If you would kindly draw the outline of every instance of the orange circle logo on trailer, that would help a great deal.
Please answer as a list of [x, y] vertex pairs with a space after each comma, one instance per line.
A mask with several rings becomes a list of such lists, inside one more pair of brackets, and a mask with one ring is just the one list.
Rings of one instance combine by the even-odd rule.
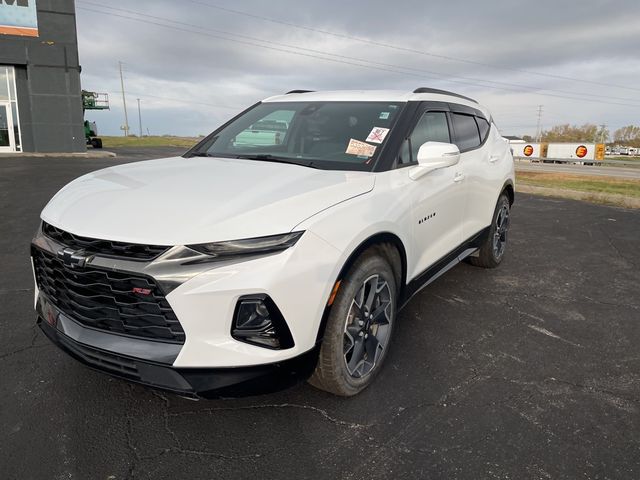
[[532, 145], [526, 145], [523, 150], [524, 155], [528, 157], [532, 155], [534, 150], [534, 149]]
[[587, 154], [587, 147], [583, 145], [580, 145], [576, 150], [576, 154], [578, 158], [582, 158], [586, 156]]

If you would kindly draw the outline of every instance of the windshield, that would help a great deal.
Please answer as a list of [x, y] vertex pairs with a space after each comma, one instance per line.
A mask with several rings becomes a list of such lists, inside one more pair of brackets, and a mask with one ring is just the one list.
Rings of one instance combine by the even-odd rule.
[[326, 169], [347, 170], [371, 170], [403, 107], [404, 103], [374, 102], [268, 102], [257, 105], [218, 131], [190, 154], [195, 155], [246, 158], [263, 161], [278, 161]]

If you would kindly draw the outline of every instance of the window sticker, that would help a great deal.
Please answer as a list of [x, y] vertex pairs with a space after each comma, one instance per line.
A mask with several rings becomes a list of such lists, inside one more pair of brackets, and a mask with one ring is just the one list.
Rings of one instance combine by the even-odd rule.
[[388, 119], [390, 115], [390, 112], [381, 112], [379, 115], [379, 119], [384, 120]]
[[367, 142], [377, 143], [379, 144], [383, 142], [389, 132], [389, 128], [373, 127], [370, 133], [366, 139]]
[[356, 155], [360, 157], [370, 157], [374, 155], [376, 148], [377, 147], [369, 144], [352, 138], [349, 142], [346, 152], [347, 154]]

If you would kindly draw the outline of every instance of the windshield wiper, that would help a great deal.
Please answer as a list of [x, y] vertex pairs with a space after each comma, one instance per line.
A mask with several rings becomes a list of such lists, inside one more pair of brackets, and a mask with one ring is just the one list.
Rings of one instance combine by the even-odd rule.
[[273, 162], [277, 163], [281, 163], [290, 164], [312, 168], [317, 168], [312, 161], [305, 162], [294, 159], [284, 157], [280, 157], [269, 154], [252, 154], [248, 155], [239, 155], [235, 157], [241, 159], [256, 160]]
[[191, 157], [211, 157], [215, 155], [213, 155], [207, 152], [195, 152], [188, 155]]

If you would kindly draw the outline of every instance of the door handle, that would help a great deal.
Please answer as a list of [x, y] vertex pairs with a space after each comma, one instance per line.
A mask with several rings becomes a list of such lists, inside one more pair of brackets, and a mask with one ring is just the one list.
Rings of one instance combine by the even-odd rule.
[[463, 180], [465, 176], [464, 174], [460, 173], [456, 173], [454, 177], [453, 181], [457, 183]]
[[489, 159], [489, 163], [493, 163], [497, 162], [500, 158], [499, 156], [491, 156]]

